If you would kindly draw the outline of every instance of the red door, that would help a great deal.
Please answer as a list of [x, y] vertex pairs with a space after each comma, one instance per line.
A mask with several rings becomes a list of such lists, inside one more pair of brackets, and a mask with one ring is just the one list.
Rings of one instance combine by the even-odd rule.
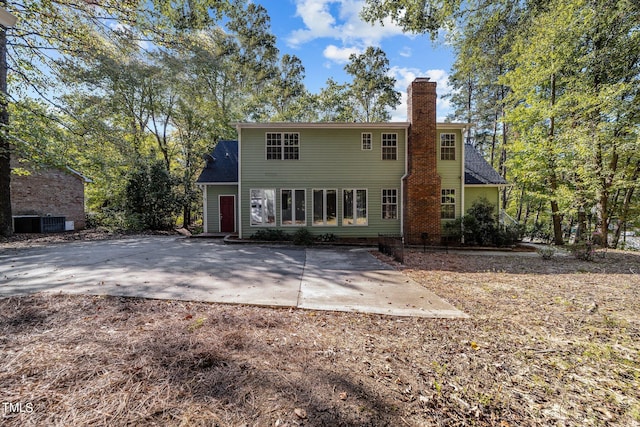
[[220, 196], [220, 232], [235, 232], [235, 196]]

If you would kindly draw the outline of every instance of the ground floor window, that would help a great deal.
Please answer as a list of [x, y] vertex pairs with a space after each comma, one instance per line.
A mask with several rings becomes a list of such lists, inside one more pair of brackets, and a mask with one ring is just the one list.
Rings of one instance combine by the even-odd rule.
[[367, 207], [367, 189], [345, 189], [343, 192], [343, 225], [347, 225], [364, 226], [368, 224]]
[[397, 195], [398, 191], [397, 189], [382, 189], [382, 219], [398, 219], [398, 199]]
[[281, 189], [281, 217], [282, 225], [306, 225], [305, 190]]
[[441, 219], [455, 219], [455, 189], [441, 189]]
[[313, 226], [333, 226], [337, 225], [337, 190], [333, 189], [313, 189]]
[[251, 215], [251, 226], [272, 226], [276, 224], [275, 205], [275, 189], [250, 189]]

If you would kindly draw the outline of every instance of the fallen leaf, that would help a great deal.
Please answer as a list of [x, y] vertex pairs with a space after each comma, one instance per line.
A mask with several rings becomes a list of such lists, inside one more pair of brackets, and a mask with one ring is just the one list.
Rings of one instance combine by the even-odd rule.
[[301, 419], [303, 419], [307, 418], [307, 414], [305, 409], [301, 408], [295, 408], [294, 411], [295, 415]]
[[346, 400], [347, 398], [347, 394], [346, 392], [342, 392], [339, 394], [339, 398], [342, 400]]

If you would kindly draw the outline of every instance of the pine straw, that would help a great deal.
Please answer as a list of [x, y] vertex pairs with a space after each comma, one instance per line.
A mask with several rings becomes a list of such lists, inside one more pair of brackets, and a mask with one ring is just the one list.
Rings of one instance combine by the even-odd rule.
[[553, 259], [462, 255], [410, 252], [403, 272], [473, 316], [466, 320], [440, 320], [108, 297], [38, 295], [0, 300], [0, 402], [33, 404], [33, 412], [4, 412], [3, 425], [163, 425], [279, 426], [288, 425], [481, 425], [513, 426], [556, 425], [640, 425], [640, 254], [612, 252], [592, 263], [569, 258]]

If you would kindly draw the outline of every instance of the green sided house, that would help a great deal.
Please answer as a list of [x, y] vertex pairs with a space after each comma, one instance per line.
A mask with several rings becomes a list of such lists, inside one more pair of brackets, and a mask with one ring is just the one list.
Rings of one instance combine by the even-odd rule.
[[436, 123], [436, 84], [427, 78], [417, 78], [408, 89], [408, 122], [368, 123], [237, 123], [238, 141], [220, 141], [211, 154], [206, 156], [206, 164], [197, 182], [203, 191], [204, 233], [238, 233], [240, 238], [248, 238], [258, 230], [271, 227], [293, 232], [300, 227], [306, 227], [315, 235], [330, 233], [343, 238], [375, 238], [380, 234], [403, 234], [408, 243], [419, 243], [425, 235], [431, 240], [439, 240], [444, 222], [460, 217], [473, 201], [483, 197], [495, 203], [497, 213], [499, 208], [499, 191], [506, 183], [472, 146], [463, 144], [469, 124]]

